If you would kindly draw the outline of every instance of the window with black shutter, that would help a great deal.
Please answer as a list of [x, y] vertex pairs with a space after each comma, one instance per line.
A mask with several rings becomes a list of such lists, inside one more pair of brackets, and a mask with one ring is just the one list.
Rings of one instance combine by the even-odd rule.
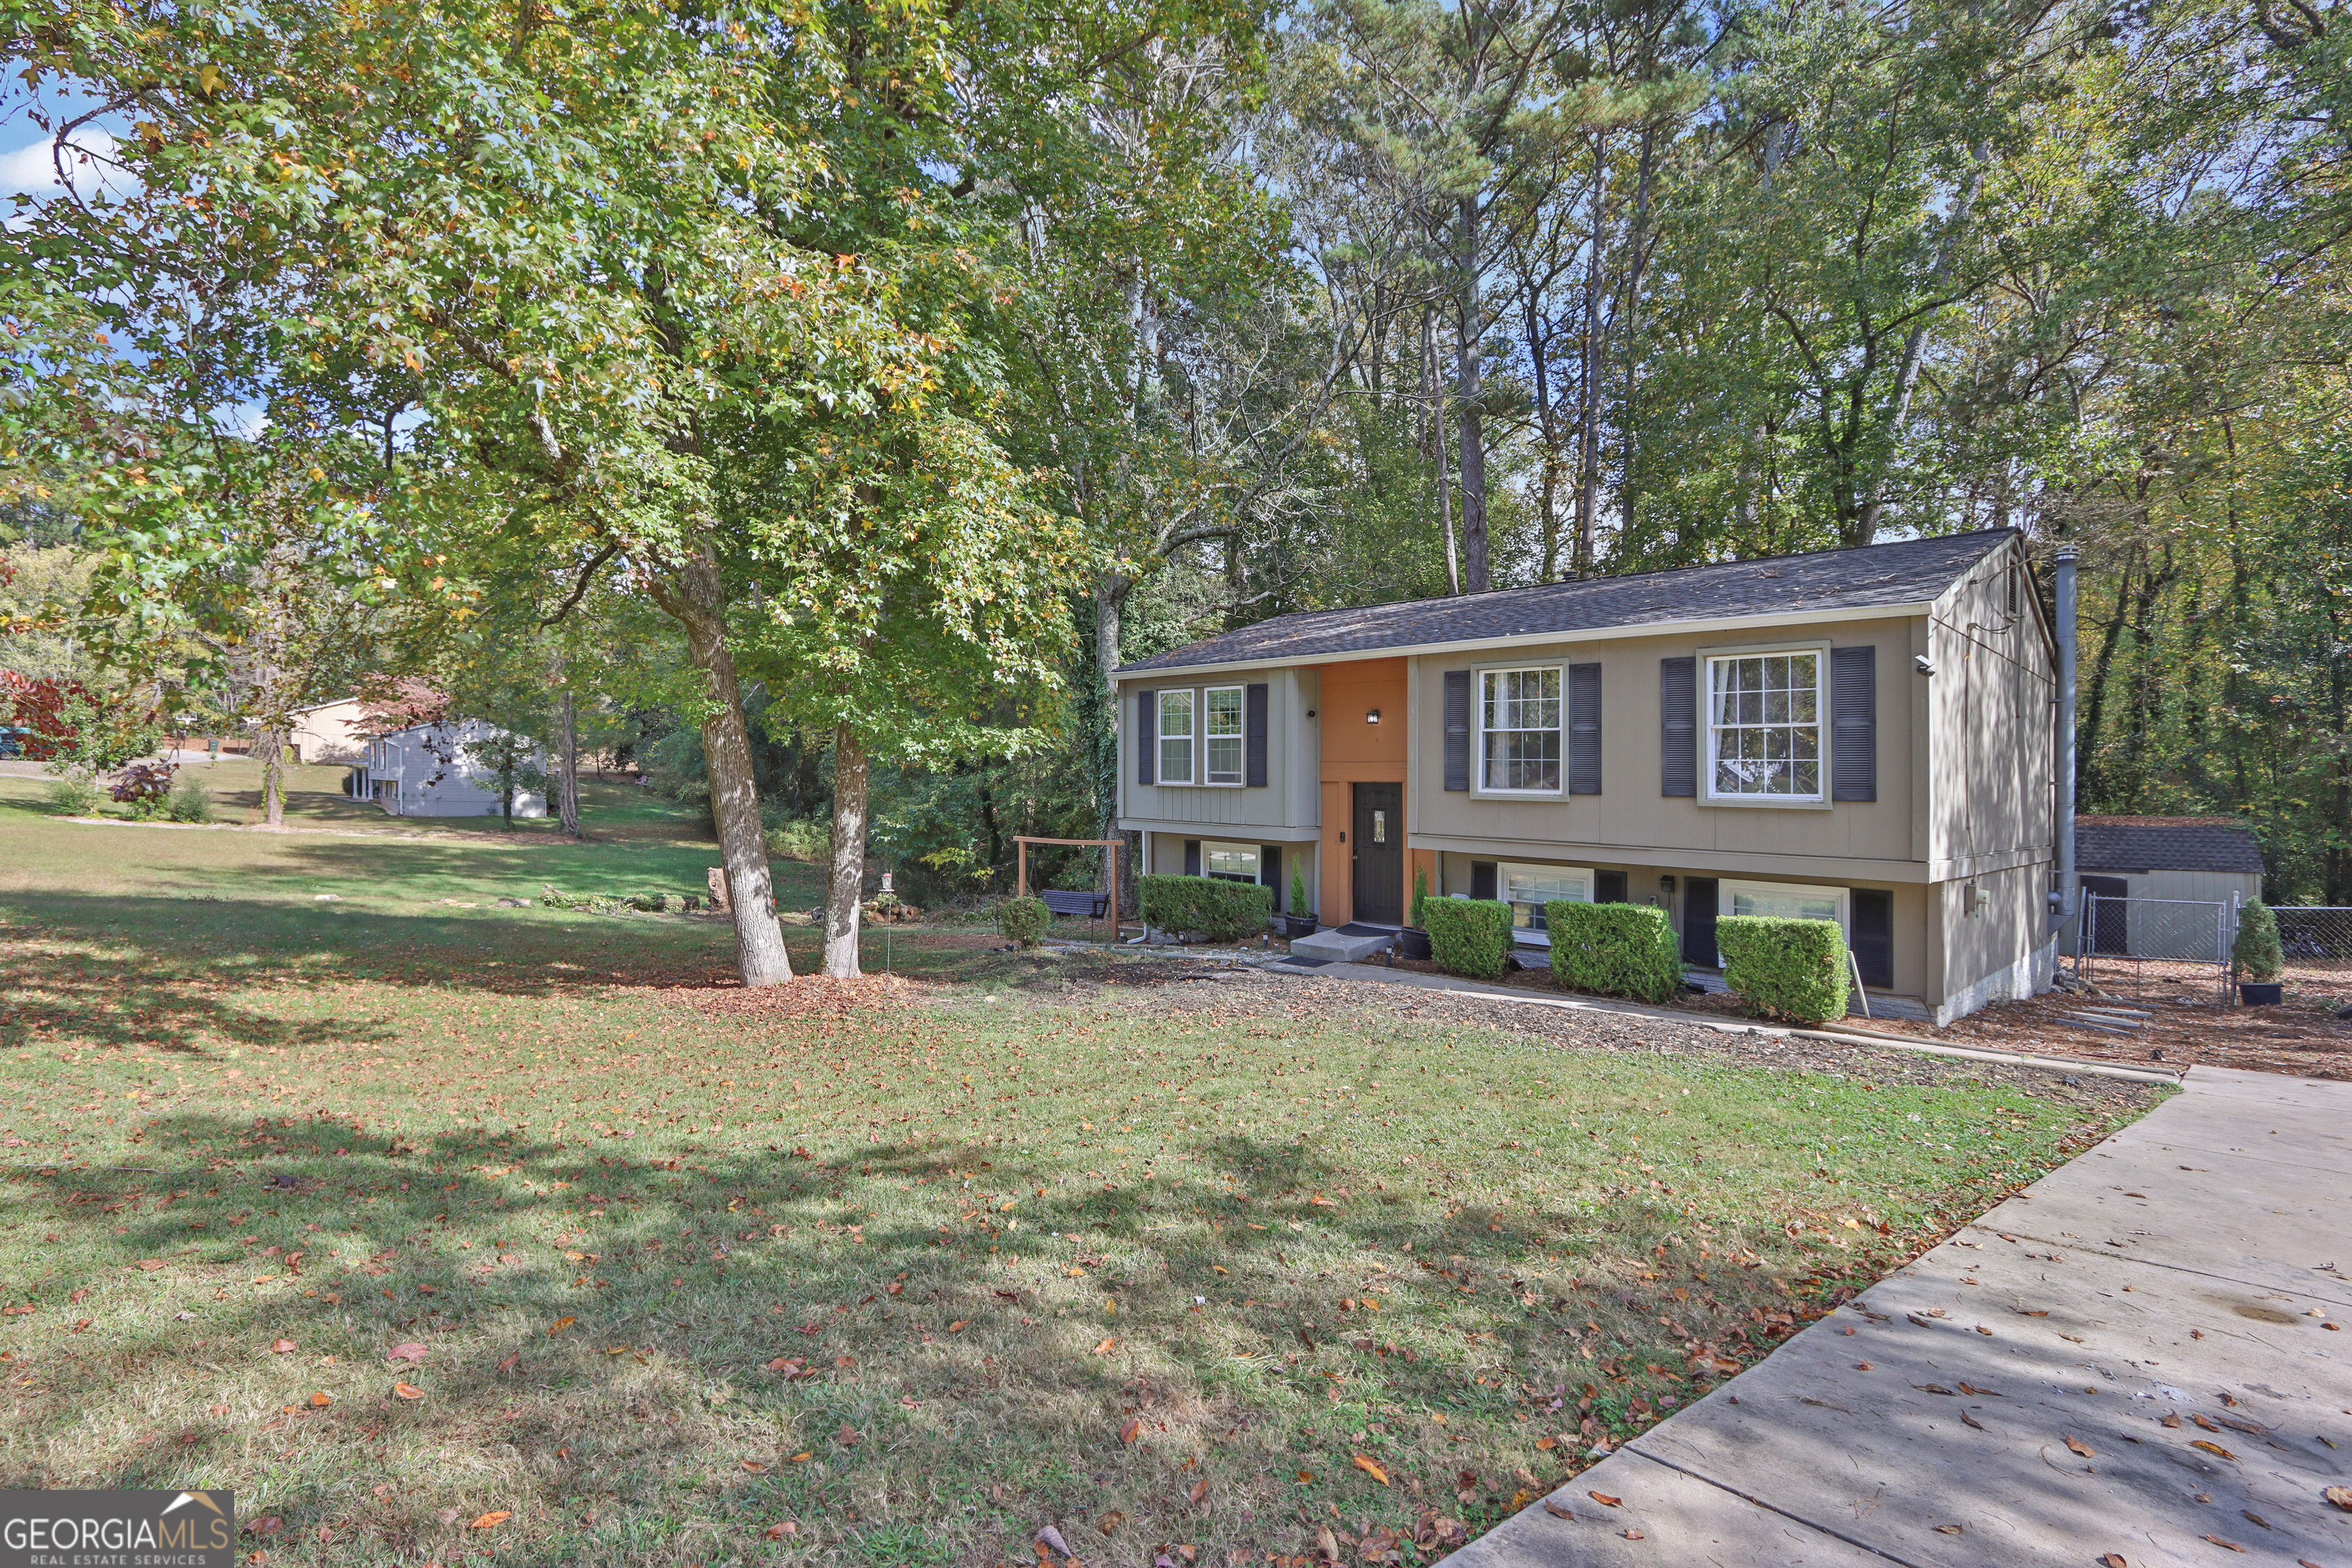
[[1250, 787], [1265, 787], [1268, 781], [1269, 686], [1265, 683], [1252, 683], [1245, 687], [1245, 784]]
[[1835, 647], [1831, 654], [1832, 761], [1832, 800], [1836, 801], [1875, 801], [1875, 757], [1874, 646]]
[[1471, 787], [1472, 744], [1471, 670], [1444, 671], [1444, 791], [1467, 792]]
[[1598, 795], [1601, 793], [1601, 667], [1597, 663], [1571, 665], [1569, 668], [1569, 793], [1572, 795]]
[[1697, 774], [1696, 692], [1696, 659], [1693, 657], [1668, 658], [1661, 660], [1661, 794], [1665, 796], [1696, 797]]
[[1138, 692], [1136, 729], [1137, 782], [1144, 786], [1153, 784], [1155, 777], [1154, 765], [1157, 746], [1156, 721], [1156, 691], [1148, 689]]

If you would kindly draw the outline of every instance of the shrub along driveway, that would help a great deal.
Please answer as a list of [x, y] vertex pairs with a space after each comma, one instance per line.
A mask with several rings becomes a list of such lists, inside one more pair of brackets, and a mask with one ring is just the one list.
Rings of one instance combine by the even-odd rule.
[[1464, 1568], [1636, 1563], [1904, 1563], [1933, 1568], [2100, 1563], [2157, 1568], [2228, 1562], [2338, 1564], [2352, 1559], [2352, 1492], [2330, 1499], [2352, 1476], [2352, 1289], [2338, 1262], [2352, 1212], [2352, 1086], [2197, 1068], [2184, 1093], [2018, 1195], [1802, 1333], [1699, 1404], [1667, 1419], [1454, 1559]]

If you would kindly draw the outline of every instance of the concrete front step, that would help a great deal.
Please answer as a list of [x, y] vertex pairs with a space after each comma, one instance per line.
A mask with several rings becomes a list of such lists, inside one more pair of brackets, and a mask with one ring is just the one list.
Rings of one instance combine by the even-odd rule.
[[1311, 936], [1292, 940], [1289, 952], [1293, 957], [1325, 963], [1358, 963], [1394, 944], [1397, 932], [1381, 928], [1352, 925], [1319, 931]]

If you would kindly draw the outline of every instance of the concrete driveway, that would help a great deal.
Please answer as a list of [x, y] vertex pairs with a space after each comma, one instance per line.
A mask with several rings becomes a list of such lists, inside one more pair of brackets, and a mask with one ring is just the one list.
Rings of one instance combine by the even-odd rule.
[[2352, 1515], [2325, 1496], [2352, 1477], [2352, 1086], [2197, 1067], [2177, 1098], [2014, 1198], [1448, 1560], [1462, 1568], [1712, 1564], [1993, 1568], [1997, 1565], [2352, 1568]]

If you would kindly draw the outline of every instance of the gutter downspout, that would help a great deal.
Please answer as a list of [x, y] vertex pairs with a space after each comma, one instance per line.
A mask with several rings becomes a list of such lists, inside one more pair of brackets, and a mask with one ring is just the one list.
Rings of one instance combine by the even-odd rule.
[[2070, 542], [2059, 545], [2055, 560], [2055, 613], [2059, 658], [2057, 732], [2056, 848], [2058, 888], [2052, 895], [2060, 929], [2075, 918], [2077, 902], [2075, 858], [2076, 776], [2077, 563], [2075, 547]]

